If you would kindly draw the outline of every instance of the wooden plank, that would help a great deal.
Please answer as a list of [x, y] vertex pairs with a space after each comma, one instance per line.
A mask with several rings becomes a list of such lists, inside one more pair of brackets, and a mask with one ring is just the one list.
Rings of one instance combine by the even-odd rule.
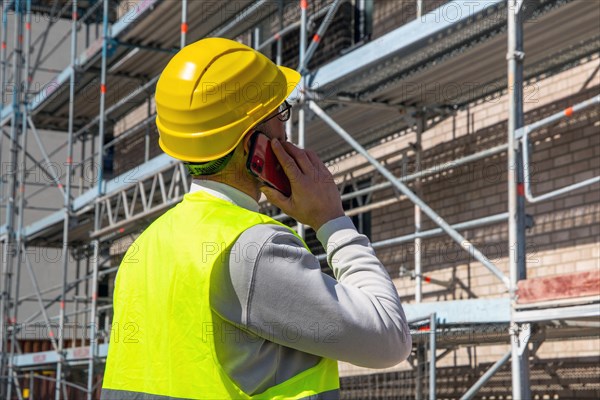
[[524, 304], [552, 300], [577, 297], [599, 295], [600, 293], [600, 270], [595, 270], [583, 272], [530, 279], [519, 281], [518, 286], [518, 303]]

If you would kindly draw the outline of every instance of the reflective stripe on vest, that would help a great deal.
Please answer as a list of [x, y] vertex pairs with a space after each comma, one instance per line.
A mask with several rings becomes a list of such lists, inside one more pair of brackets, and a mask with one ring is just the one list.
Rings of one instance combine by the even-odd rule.
[[[168, 396], [156, 395], [120, 390], [115, 390], [103, 388], [101, 398], [104, 400], [186, 400], [188, 399], [178, 398]], [[303, 398], [300, 400], [339, 400], [341, 396], [338, 389], [320, 393]]]
[[[165, 398], [182, 399], [293, 399], [310, 398], [314, 395], [335, 392], [339, 387], [337, 361], [324, 358], [315, 366], [259, 394], [251, 396], [245, 393], [230, 379], [221, 366], [215, 353], [213, 316], [210, 306], [210, 275], [214, 266], [227, 262], [230, 249], [240, 235], [254, 225], [267, 223], [280, 224], [266, 215], [249, 211], [199, 190], [184, 196], [184, 200], [159, 218], [138, 237], [125, 254], [115, 281], [113, 322], [103, 384], [102, 398], [111, 400], [113, 394], [122, 392], [124, 398], [161, 399]], [[159, 397], [143, 397], [145, 393]]]

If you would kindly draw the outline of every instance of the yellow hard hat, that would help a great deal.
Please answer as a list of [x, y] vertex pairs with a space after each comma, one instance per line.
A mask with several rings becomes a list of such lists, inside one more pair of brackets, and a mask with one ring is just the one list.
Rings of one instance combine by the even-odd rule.
[[222, 38], [206, 38], [184, 47], [173, 57], [163, 71], [157, 83], [155, 98], [157, 113], [156, 122], [160, 136], [159, 144], [163, 151], [175, 158], [191, 162], [205, 162], [220, 158], [232, 151], [248, 131], [255, 125], [279, 107], [291, 93], [300, 80], [300, 74], [292, 69], [276, 65], [261, 53], [249, 47], [234, 41]]

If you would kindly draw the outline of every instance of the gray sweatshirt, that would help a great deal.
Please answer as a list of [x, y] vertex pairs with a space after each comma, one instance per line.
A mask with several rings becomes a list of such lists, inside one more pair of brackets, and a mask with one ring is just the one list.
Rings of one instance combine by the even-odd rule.
[[[216, 320], [215, 339], [217, 355], [226, 373], [248, 394], [257, 394], [317, 364], [323, 356], [370, 368], [383, 368], [392, 366], [406, 359], [411, 350], [411, 339], [405, 316], [396, 290], [385, 268], [376, 257], [367, 237], [357, 232], [350, 218], [345, 216], [327, 222], [317, 231], [317, 237], [327, 252], [327, 260], [334, 273], [335, 279], [321, 272], [317, 258], [306, 249], [300, 240], [285, 227], [268, 224], [255, 226], [245, 231], [230, 250], [228, 266], [212, 271], [210, 301]], [[194, 180], [190, 191], [204, 190], [210, 194], [252, 211], [258, 211], [258, 204], [251, 197], [236, 189], [218, 182]]]

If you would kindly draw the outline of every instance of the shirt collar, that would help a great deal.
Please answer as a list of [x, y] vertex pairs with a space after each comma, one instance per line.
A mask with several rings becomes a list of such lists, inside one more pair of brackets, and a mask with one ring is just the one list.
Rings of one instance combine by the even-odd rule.
[[236, 205], [251, 211], [258, 212], [259, 210], [259, 205], [252, 197], [241, 191], [233, 187], [223, 183], [209, 180], [205, 180], [193, 179], [189, 194], [201, 190], [214, 196], [232, 203]]

